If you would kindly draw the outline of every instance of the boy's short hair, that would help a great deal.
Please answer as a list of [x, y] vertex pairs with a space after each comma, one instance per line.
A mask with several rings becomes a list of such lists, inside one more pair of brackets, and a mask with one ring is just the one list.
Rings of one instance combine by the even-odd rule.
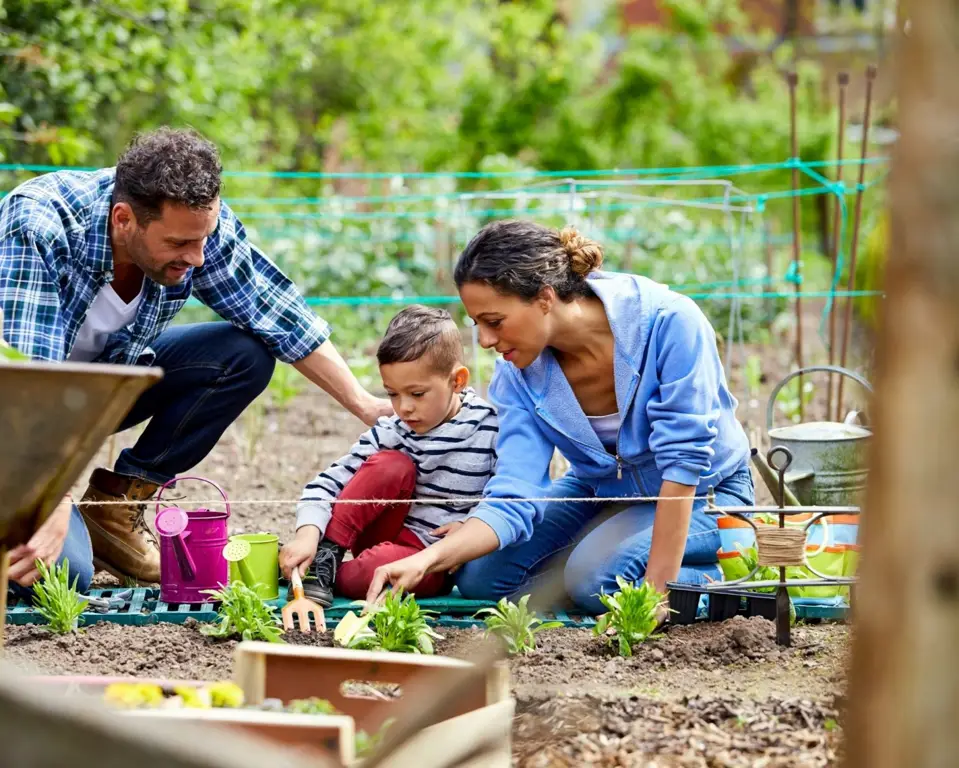
[[393, 317], [377, 350], [378, 365], [415, 361], [428, 354], [431, 365], [441, 373], [449, 372], [462, 363], [464, 356], [462, 339], [457, 326], [449, 312], [443, 309], [414, 304], [405, 308]]

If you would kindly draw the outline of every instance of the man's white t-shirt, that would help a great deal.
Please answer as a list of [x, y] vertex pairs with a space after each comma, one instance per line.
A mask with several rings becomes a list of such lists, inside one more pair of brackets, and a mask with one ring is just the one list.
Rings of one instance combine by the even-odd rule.
[[99, 291], [91, 305], [76, 338], [74, 345], [67, 359], [73, 362], [90, 362], [102, 353], [105, 348], [110, 335], [133, 322], [144, 295], [146, 279], [140, 292], [128, 305], [117, 294], [111, 285], [107, 284]]

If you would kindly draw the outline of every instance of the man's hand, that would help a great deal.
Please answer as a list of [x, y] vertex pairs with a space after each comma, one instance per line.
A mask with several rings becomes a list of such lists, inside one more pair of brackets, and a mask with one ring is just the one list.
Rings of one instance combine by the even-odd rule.
[[280, 566], [285, 577], [289, 579], [294, 568], [299, 568], [301, 576], [305, 575], [316, 554], [320, 539], [320, 531], [316, 526], [306, 525], [298, 529], [293, 540], [284, 546], [280, 554]]
[[373, 426], [380, 417], [389, 417], [394, 415], [394, 408], [389, 400], [370, 396], [368, 403], [358, 415], [367, 426]]
[[24, 587], [31, 587], [39, 576], [36, 564], [37, 559], [49, 566], [57, 560], [62, 552], [69, 526], [71, 516], [72, 498], [66, 497], [55, 509], [26, 544], [20, 545], [9, 552], [10, 563], [9, 576], [10, 580]]
[[359, 382], [331, 342], [327, 340], [319, 347], [298, 362], [293, 363], [293, 367], [329, 394], [368, 426], [372, 426], [379, 417], [393, 415], [393, 409], [388, 400], [374, 397]]
[[432, 559], [428, 548], [415, 554], [397, 561], [376, 568], [366, 598], [367, 604], [371, 605], [378, 601], [387, 584], [391, 585], [394, 594], [404, 591], [409, 593], [422, 581], [432, 565]]

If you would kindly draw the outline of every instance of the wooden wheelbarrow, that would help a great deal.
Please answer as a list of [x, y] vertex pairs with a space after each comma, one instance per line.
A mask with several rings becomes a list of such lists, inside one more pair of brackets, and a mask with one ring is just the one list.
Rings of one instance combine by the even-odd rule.
[[162, 371], [157, 368], [95, 364], [23, 362], [0, 354], [0, 422], [4, 437], [0, 444], [0, 643], [2, 647], [6, 610], [8, 550], [26, 542], [60, 502], [104, 441], [118, 426], [142, 393], [162, 377]]

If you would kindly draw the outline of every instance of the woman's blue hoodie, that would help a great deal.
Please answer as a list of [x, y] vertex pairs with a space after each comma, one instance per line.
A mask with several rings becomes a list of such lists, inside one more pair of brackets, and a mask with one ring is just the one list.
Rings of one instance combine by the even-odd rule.
[[647, 278], [619, 273], [594, 272], [588, 278], [589, 286], [604, 305], [614, 338], [614, 374], [616, 398], [622, 422], [615, 455], [603, 448], [549, 347], [524, 370], [499, 360], [488, 393], [498, 411], [497, 470], [484, 489], [484, 497], [497, 501], [479, 503], [470, 515], [490, 524], [498, 536], [500, 548], [529, 538], [547, 504], [510, 499], [550, 497], [549, 465], [555, 446], [571, 464], [569, 475], [577, 481], [581, 496], [657, 496], [664, 480], [697, 487], [700, 495], [748, 463], [749, 442], [734, 413], [738, 403], [728, 389], [717, 349], [715, 331], [694, 301]]

